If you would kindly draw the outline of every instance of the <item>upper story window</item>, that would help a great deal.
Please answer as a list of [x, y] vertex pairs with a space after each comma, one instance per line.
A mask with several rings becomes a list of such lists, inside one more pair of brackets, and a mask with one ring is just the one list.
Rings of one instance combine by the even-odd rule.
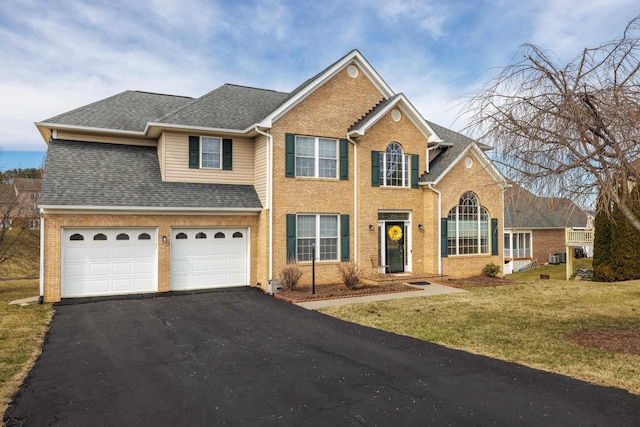
[[295, 169], [297, 177], [337, 178], [337, 147], [338, 141], [334, 139], [316, 137], [300, 136], [295, 136]]
[[409, 187], [409, 156], [403, 153], [402, 147], [396, 142], [392, 142], [387, 147], [386, 152], [379, 152], [379, 184], [382, 186], [405, 187]]
[[219, 138], [215, 138], [201, 137], [201, 167], [206, 168], [221, 169], [221, 141]]
[[233, 143], [231, 139], [212, 137], [189, 136], [188, 139], [188, 165], [190, 169], [213, 169], [232, 170], [233, 163], [232, 154], [232, 147]]
[[481, 254], [489, 254], [489, 220], [487, 211], [484, 207], [480, 206], [477, 196], [472, 192], [465, 192], [460, 199], [459, 204], [451, 209], [448, 216], [447, 227], [447, 238], [448, 255]]

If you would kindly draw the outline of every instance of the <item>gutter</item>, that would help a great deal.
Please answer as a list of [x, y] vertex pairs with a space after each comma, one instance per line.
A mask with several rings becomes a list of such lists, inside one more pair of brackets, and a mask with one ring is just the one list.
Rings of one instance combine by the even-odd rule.
[[40, 212], [41, 216], [40, 217], [40, 266], [39, 271], [40, 269], [39, 284], [39, 296], [38, 303], [43, 305], [44, 295], [44, 233], [45, 230], [44, 225], [45, 220], [43, 215], [43, 211], [41, 208]]
[[435, 143], [437, 144], [431, 147], [427, 147], [426, 154], [426, 173], [429, 173], [430, 171], [430, 151], [440, 147], [440, 143]]
[[442, 273], [442, 255], [441, 239], [440, 237], [442, 232], [441, 227], [441, 222], [440, 218], [441, 212], [441, 192], [433, 187], [433, 183], [428, 183], [427, 185], [429, 189], [436, 193], [438, 196], [438, 206], [437, 210], [438, 214], [437, 218], [438, 230], [438, 239], [437, 237], [438, 245], [438, 274], [441, 275]]
[[266, 152], [267, 162], [267, 196], [268, 221], [268, 275], [270, 281], [273, 277], [273, 222], [272, 199], [272, 193], [273, 175], [272, 170], [273, 148], [273, 138], [271, 134], [260, 130], [256, 123], [254, 130], [259, 134], [264, 135], [267, 139], [267, 154]]

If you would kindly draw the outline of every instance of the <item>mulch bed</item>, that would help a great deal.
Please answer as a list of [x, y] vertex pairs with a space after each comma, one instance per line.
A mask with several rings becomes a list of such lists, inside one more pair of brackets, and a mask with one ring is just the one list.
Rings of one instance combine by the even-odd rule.
[[640, 355], [640, 329], [632, 329], [630, 330], [618, 330], [590, 331], [578, 332], [565, 336], [565, 340], [571, 343], [584, 347], [606, 351], [631, 354], [636, 355]]
[[294, 289], [273, 295], [277, 298], [296, 303], [300, 302], [339, 298], [344, 298], [389, 293], [413, 291], [419, 290], [419, 288], [403, 284], [396, 283], [394, 284], [368, 285], [363, 284], [354, 289], [350, 290], [341, 284], [324, 284], [315, 286], [315, 294], [312, 294], [312, 290], [311, 286], [298, 286]]

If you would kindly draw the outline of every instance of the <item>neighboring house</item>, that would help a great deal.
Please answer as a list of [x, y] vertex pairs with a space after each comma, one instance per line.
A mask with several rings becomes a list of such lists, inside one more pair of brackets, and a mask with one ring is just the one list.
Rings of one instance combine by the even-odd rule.
[[[584, 228], [588, 226], [588, 215], [567, 198], [539, 197], [517, 185], [513, 185], [505, 191], [504, 255], [505, 259], [504, 275], [519, 270], [535, 260], [540, 264], [549, 263], [549, 256], [566, 252], [566, 230], [574, 228]], [[566, 254], [567, 257], [575, 254]]]
[[23, 228], [36, 229], [40, 229], [40, 222], [39, 201], [42, 179], [28, 178], [14, 178], [7, 184], [1, 184], [0, 193], [0, 213], [2, 226], [6, 229], [18, 227]]
[[383, 274], [468, 276], [479, 274], [486, 264], [503, 262], [498, 236], [503, 234], [503, 178], [484, 153], [489, 148], [425, 120], [403, 94], [394, 92], [356, 49], [289, 93], [226, 84], [197, 99], [130, 90], [36, 124], [48, 146], [41, 200], [44, 236], [41, 289], [45, 302], [68, 297], [241, 286], [266, 286], [269, 280], [277, 279], [288, 262], [295, 262], [304, 273], [300, 283], [311, 283], [312, 254], [315, 250], [315, 276], [317, 284], [339, 281], [337, 265], [351, 259], [366, 270], [373, 263], [389, 266]]

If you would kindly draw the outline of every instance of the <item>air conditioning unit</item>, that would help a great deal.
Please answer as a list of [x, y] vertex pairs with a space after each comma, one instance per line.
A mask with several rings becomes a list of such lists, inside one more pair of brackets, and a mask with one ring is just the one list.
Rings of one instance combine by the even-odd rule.
[[557, 255], [549, 255], [549, 259], [548, 260], [549, 264], [558, 264], [560, 263], [559, 256]]
[[269, 280], [267, 284], [267, 294], [272, 295], [276, 293], [281, 293], [283, 292], [283, 288], [282, 284], [280, 280]]

